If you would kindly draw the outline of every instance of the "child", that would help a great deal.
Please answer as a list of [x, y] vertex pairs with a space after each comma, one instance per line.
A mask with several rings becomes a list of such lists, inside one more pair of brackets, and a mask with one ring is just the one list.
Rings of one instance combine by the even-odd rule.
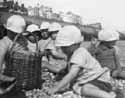
[[[48, 31], [49, 37], [48, 39], [41, 39], [40, 43], [39, 41], [39, 46], [40, 44], [42, 48], [43, 47], [42, 49], [45, 53], [45, 55], [43, 59], [42, 60], [42, 77], [43, 83], [42, 87], [43, 89], [47, 88], [49, 89], [55, 85], [57, 79], [57, 75], [59, 76], [60, 71], [64, 68], [65, 65], [66, 67], [66, 61], [64, 61], [62, 56], [65, 55], [59, 51], [57, 51], [57, 49], [55, 45], [55, 41], [57, 33], [58, 33], [61, 28], [61, 25], [57, 23], [53, 23], [49, 25], [49, 28], [47, 24], [48, 23], [43, 22], [41, 28], [42, 33], [44, 32], [43, 36], [44, 34], [45, 36]], [[59, 81], [60, 76], [58, 79]], [[46, 29], [46, 34], [45, 32]], [[47, 92], [42, 92], [45, 93]]]
[[103, 30], [98, 33], [98, 40], [100, 41], [98, 45], [95, 48], [95, 49], [91, 47], [91, 49], [89, 48], [90, 53], [95, 56], [95, 57], [100, 63], [102, 67], [108, 67], [110, 69], [112, 77], [117, 78], [125, 78], [124, 73], [125, 72], [121, 72], [120, 58], [119, 55], [120, 50], [119, 49], [115, 44], [116, 44], [117, 40], [119, 40], [119, 33], [113, 30], [109, 30], [109, 29], [107, 30]]
[[29, 25], [26, 29], [26, 32], [22, 34], [26, 37], [27, 40], [28, 38], [28, 43], [27, 48], [31, 51], [33, 52], [36, 51], [36, 42], [38, 44], [39, 39], [40, 41], [40, 31], [39, 27], [35, 24], [33, 24]]
[[[38, 45], [39, 45], [41, 50], [39, 50], [45, 52], [46, 47], [47, 47], [51, 40], [51, 38], [50, 38], [48, 33], [48, 29], [50, 25], [50, 23], [46, 22], [42, 22], [40, 26], [41, 38], [38, 43]], [[42, 64], [43, 66], [47, 64], [46, 63], [48, 60], [46, 56], [46, 52], [42, 59]]]
[[47, 40], [49, 38], [48, 29], [50, 25], [50, 23], [48, 22], [42, 22], [40, 26], [41, 36], [41, 37], [43, 40]]
[[46, 68], [56, 73], [58, 73], [63, 69], [66, 67], [66, 63], [65, 59], [66, 61], [66, 56], [64, 55], [60, 49], [55, 46], [55, 41], [57, 33], [60, 31], [61, 27], [61, 25], [57, 23], [53, 23], [49, 26], [48, 31], [48, 32], [50, 36], [51, 41], [49, 42], [45, 50], [48, 52], [47, 57], [48, 55], [48, 60], [49, 64], [46, 65]]
[[83, 41], [83, 36], [82, 38], [81, 33], [79, 29], [74, 26], [64, 26], [57, 35], [56, 42], [56, 46], [61, 47], [62, 51], [67, 55], [69, 63], [70, 63], [69, 72], [54, 88], [50, 90], [50, 93], [53, 94], [58, 92], [65, 86], [70, 83], [73, 88], [74, 92], [81, 95], [82, 96], [87, 96], [101, 98], [115, 98], [115, 94], [113, 91], [111, 94], [111, 90], [112, 91], [110, 87], [111, 87], [110, 83], [106, 80], [103, 80], [102, 76], [105, 71], [107, 71], [107, 68], [102, 68], [101, 66], [96, 59], [94, 59], [86, 49], [82, 47], [80, 47], [81, 42]]

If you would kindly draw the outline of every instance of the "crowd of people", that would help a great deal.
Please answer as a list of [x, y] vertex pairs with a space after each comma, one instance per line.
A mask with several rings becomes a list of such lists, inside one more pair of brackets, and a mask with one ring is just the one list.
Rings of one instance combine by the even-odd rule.
[[26, 26], [26, 22], [22, 16], [16, 15], [12, 15], [7, 19], [7, 23], [4, 26], [6, 30], [4, 30], [5, 35], [0, 41], [0, 98], [27, 98], [25, 92], [35, 89], [41, 89], [48, 88], [44, 91], [50, 96], [57, 94], [61, 94], [68, 91], [71, 91], [82, 98], [86, 97], [97, 98], [123, 98], [122, 94], [119, 89], [112, 86], [111, 80], [120, 79], [125, 79], [125, 72], [121, 70], [120, 60], [119, 59], [119, 55], [120, 49], [115, 45], [119, 38], [119, 33], [114, 30], [108, 29], [109, 30], [104, 29], [100, 30], [97, 37], [93, 37], [92, 43], [88, 47], [84, 47], [84, 36], [81, 34], [80, 29], [73, 25], [67, 25], [62, 27], [60, 24], [55, 22], [51, 23], [43, 21], [40, 26], [32, 23]]

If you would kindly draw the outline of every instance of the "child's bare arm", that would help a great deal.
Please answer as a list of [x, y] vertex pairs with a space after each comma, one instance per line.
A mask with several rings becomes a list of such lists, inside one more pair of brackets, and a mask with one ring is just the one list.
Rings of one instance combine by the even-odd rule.
[[120, 56], [119, 53], [116, 47], [115, 49], [115, 53], [114, 51], [115, 56], [114, 57], [116, 65], [116, 67], [114, 71], [112, 73], [112, 77], [117, 78], [119, 74], [121, 71]]
[[116, 54], [115, 58], [116, 60], [117, 69], [121, 69], [120, 59], [119, 55]]
[[120, 58], [119, 50], [116, 48], [115, 49], [115, 57], [116, 69], [119, 70], [121, 69]]
[[72, 65], [71, 69], [67, 75], [61, 80], [57, 86], [56, 85], [55, 92], [54, 93], [58, 92], [60, 89], [70, 83], [77, 75], [80, 69], [80, 67], [76, 67], [75, 65]]

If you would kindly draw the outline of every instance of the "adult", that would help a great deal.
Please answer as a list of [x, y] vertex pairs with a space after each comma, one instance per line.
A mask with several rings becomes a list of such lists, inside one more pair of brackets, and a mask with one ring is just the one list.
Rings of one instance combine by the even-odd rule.
[[26, 98], [24, 91], [29, 90], [31, 90], [35, 88], [40, 88], [41, 82], [41, 57], [42, 57], [39, 52], [40, 51], [36, 49], [36, 51], [34, 52], [29, 51], [27, 47], [28, 43], [27, 40], [22, 34], [24, 31], [26, 24], [26, 23], [23, 17], [19, 15], [13, 15], [9, 17], [7, 21], [6, 26], [8, 36], [4, 37], [0, 42], [1, 47], [0, 48], [1, 53], [0, 56], [0, 66], [2, 66], [4, 62], [5, 64], [5, 68], [3, 74], [4, 75], [9, 76], [7, 77], [12, 77], [16, 78], [16, 82], [14, 88], [13, 88], [8, 92], [0, 96], [2, 98]]

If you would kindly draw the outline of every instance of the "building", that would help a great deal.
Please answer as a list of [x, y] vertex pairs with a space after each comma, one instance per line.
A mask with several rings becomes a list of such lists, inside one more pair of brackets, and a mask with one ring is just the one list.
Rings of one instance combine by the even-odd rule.
[[39, 9], [39, 15], [46, 18], [51, 19], [52, 17], [53, 11], [51, 7], [41, 5]]
[[29, 16], [33, 16], [33, 9], [30, 5], [27, 10], [28, 10], [28, 14]]
[[62, 20], [62, 17], [61, 19], [60, 14], [56, 13], [52, 13], [52, 19], [61, 20]]
[[42, 17], [44, 17], [43, 10], [43, 6], [44, 5], [40, 6], [39, 11], [39, 15]]
[[28, 15], [33, 16], [38, 16], [43, 17], [49, 19], [53, 19], [62, 21], [69, 22], [77, 24], [82, 24], [82, 20], [81, 16], [75, 14], [71, 12], [67, 12], [66, 14], [62, 12], [56, 13], [53, 12], [52, 8], [47, 6], [41, 5], [40, 7], [38, 6], [33, 8], [31, 7], [28, 8]]
[[82, 24], [82, 17], [71, 12], [67, 12], [65, 15], [63, 12], [60, 12], [60, 15], [63, 21], [68, 22], [74, 23], [77, 24]]
[[39, 7], [34, 7], [33, 9], [30, 5], [28, 8], [28, 15], [31, 16], [39, 16]]

